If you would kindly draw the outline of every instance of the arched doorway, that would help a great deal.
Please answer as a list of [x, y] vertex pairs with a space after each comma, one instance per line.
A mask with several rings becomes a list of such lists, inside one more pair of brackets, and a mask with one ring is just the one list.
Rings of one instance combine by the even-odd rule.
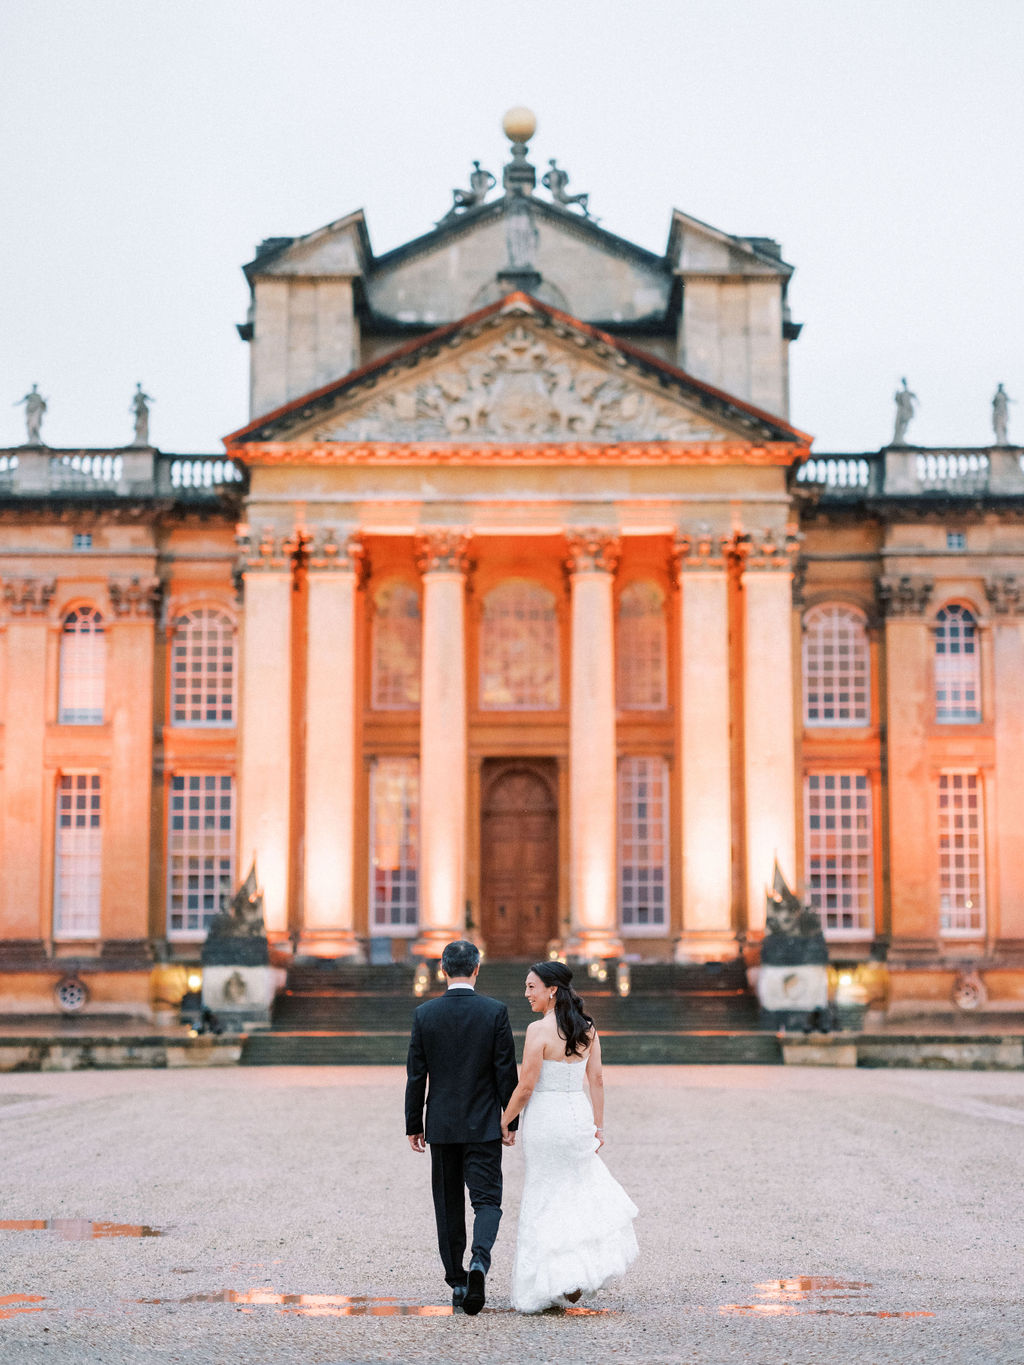
[[547, 945], [558, 933], [558, 847], [557, 770], [553, 760], [487, 760], [483, 770], [482, 831], [481, 929], [489, 958], [537, 959], [545, 956]]

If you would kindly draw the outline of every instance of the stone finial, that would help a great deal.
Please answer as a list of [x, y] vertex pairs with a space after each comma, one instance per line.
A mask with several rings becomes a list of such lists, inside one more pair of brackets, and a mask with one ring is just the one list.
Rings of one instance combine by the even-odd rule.
[[617, 534], [600, 528], [582, 528], [566, 531], [567, 552], [565, 562], [566, 571], [570, 574], [601, 572], [614, 573], [620, 560], [621, 540]]
[[155, 576], [136, 576], [124, 578], [110, 578], [108, 582], [108, 593], [114, 615], [120, 617], [153, 618], [157, 613], [163, 589], [160, 579]]
[[512, 143], [512, 160], [503, 167], [503, 187], [509, 196], [531, 194], [536, 184], [536, 170], [526, 157], [527, 144], [536, 131], [536, 119], [532, 112], [524, 107], [515, 107], [507, 112], [503, 120], [503, 130]]
[[929, 578], [916, 578], [909, 575], [904, 575], [897, 577], [883, 577], [876, 582], [876, 593], [880, 614], [884, 617], [895, 617], [922, 616], [926, 610], [934, 589], [934, 581]]
[[307, 542], [307, 564], [310, 571], [317, 572], [333, 571], [354, 572], [361, 578], [365, 563], [365, 548], [357, 535], [342, 535], [340, 541], [333, 527], [320, 527], [313, 532]]
[[47, 400], [38, 391], [37, 384], [33, 383], [30, 391], [20, 399], [16, 401], [15, 406], [25, 405], [26, 433], [26, 444], [32, 446], [39, 446], [44, 445], [41, 435], [41, 423], [48, 406]]
[[472, 536], [465, 528], [431, 528], [419, 532], [415, 539], [415, 556], [417, 567], [422, 574], [441, 572], [467, 574], [471, 567], [469, 548]]
[[6, 578], [3, 588], [3, 598], [11, 615], [41, 615], [45, 614], [55, 593], [56, 585], [55, 579], [42, 579], [31, 577]]

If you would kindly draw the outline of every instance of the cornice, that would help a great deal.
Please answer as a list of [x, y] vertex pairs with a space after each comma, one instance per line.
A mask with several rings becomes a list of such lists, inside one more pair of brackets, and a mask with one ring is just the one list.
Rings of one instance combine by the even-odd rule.
[[786, 466], [804, 452], [804, 446], [786, 442], [757, 444], [737, 441], [694, 443], [657, 441], [614, 444], [579, 442], [533, 444], [471, 444], [318, 442], [314, 443], [254, 442], [231, 448], [233, 454], [250, 466], [354, 466], [363, 465], [419, 467], [442, 466], [519, 467], [596, 466]]

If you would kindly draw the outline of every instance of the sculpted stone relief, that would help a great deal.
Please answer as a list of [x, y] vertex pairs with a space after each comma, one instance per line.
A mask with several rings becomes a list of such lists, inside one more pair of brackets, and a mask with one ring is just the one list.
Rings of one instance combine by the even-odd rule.
[[513, 326], [486, 352], [476, 351], [445, 368], [433, 370], [417, 384], [370, 399], [357, 411], [323, 423], [311, 434], [315, 441], [410, 441], [477, 442], [484, 440], [571, 442], [582, 440], [611, 441], [689, 441], [713, 439], [717, 433], [696, 414], [690, 415], [624, 378], [553, 347], [522, 325]]

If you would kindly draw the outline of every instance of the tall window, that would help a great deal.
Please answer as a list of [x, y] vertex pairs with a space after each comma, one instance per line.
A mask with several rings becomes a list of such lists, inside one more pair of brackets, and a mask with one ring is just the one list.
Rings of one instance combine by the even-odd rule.
[[811, 609], [805, 614], [803, 645], [804, 715], [807, 726], [858, 726], [870, 723], [870, 655], [863, 614], [854, 608], [839, 604], [825, 604]]
[[950, 935], [983, 933], [985, 920], [984, 891], [983, 823], [980, 782], [976, 773], [955, 772], [942, 774], [939, 779], [939, 856], [941, 933]]
[[174, 726], [200, 727], [229, 727], [235, 724], [235, 628], [230, 616], [219, 608], [203, 607], [185, 612], [175, 619], [171, 647], [171, 721]]
[[58, 782], [55, 842], [54, 936], [62, 939], [95, 938], [100, 934], [101, 863], [101, 799], [100, 776], [94, 773], [61, 774]]
[[647, 932], [664, 933], [667, 925], [669, 874], [668, 809], [668, 773], [666, 761], [656, 757], [630, 757], [620, 761], [618, 777], [619, 871], [619, 898], [620, 918], [623, 931], [636, 934]]
[[511, 580], [492, 590], [484, 600], [480, 645], [481, 704], [484, 709], [510, 710], [550, 710], [559, 707], [558, 626], [554, 595], [538, 585], [523, 580]]
[[377, 709], [416, 709], [420, 702], [421, 649], [421, 618], [419, 597], [416, 591], [406, 583], [397, 582], [382, 586], [375, 595], [372, 631], [372, 706]]
[[167, 930], [170, 938], [203, 937], [211, 920], [220, 910], [221, 896], [234, 890], [234, 780], [230, 775], [190, 773], [172, 776], [168, 816], [168, 865]]
[[99, 611], [91, 607], [80, 607], [68, 613], [63, 622], [60, 650], [60, 673], [59, 722], [64, 724], [102, 725], [104, 714], [104, 700], [106, 655], [103, 620]]
[[617, 695], [619, 708], [629, 710], [659, 710], [667, 706], [667, 639], [663, 593], [654, 583], [640, 582], [629, 585], [620, 595], [617, 648]]
[[980, 721], [980, 666], [976, 622], [971, 610], [955, 602], [937, 612], [935, 630], [935, 685], [937, 722], [968, 723]]
[[809, 773], [805, 781], [806, 857], [806, 881], [810, 902], [819, 915], [825, 932], [831, 935], [871, 933], [873, 927], [871, 794], [867, 776], [861, 773]]
[[418, 915], [419, 780], [417, 758], [389, 758], [376, 759], [371, 775], [370, 932], [374, 935], [410, 936], [415, 933]]

